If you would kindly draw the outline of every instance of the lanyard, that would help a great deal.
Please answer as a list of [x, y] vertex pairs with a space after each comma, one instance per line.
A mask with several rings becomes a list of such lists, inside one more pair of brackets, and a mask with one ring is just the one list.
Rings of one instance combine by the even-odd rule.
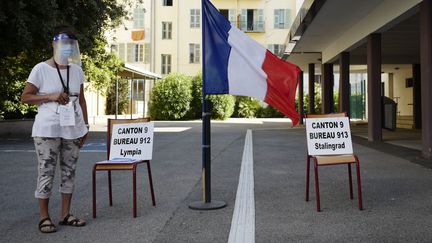
[[67, 81], [66, 85], [65, 85], [62, 77], [57, 63], [55, 62], [54, 62], [60, 79], [62, 85], [65, 93], [68, 95], [69, 95], [69, 64], [67, 67]]

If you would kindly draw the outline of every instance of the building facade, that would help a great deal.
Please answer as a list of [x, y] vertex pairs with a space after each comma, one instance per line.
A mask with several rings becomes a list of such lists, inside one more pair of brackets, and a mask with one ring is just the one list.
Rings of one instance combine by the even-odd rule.
[[[151, 44], [152, 36], [151, 21], [152, 1], [132, 1], [126, 5], [127, 16], [123, 20], [120, 26], [106, 33], [109, 48], [111, 52], [117, 54], [120, 59], [125, 63], [125, 72], [121, 73], [121, 78], [125, 78], [129, 80], [130, 89], [129, 94], [130, 100], [128, 109], [128, 113], [133, 114], [137, 114], [143, 116], [148, 116], [148, 103], [150, 99], [150, 92], [154, 84], [154, 80], [151, 76], [158, 76], [150, 71], [152, 68], [152, 58]], [[152, 75], [145, 75], [150, 73]]]
[[[202, 15], [201, 6], [201, 0], [190, 0], [186, 1], [172, 0], [152, 0], [153, 9], [152, 14], [152, 50], [154, 54], [151, 59], [154, 64], [152, 71], [164, 75], [174, 72], [182, 73], [193, 76], [201, 71], [202, 57], [201, 28], [201, 19]], [[230, 22], [246, 33], [252, 38], [265, 47], [277, 54], [282, 54], [285, 50], [285, 41], [291, 25], [296, 13], [296, 1], [276, 0], [271, 1], [261, 0], [213, 0], [211, 1]]]

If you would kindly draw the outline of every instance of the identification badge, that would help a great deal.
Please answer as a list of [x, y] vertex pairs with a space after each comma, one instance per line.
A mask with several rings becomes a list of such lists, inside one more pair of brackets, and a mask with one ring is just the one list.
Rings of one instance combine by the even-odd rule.
[[60, 105], [59, 108], [60, 122], [60, 126], [75, 126], [75, 117], [74, 106], [72, 102], [70, 102], [66, 105]]

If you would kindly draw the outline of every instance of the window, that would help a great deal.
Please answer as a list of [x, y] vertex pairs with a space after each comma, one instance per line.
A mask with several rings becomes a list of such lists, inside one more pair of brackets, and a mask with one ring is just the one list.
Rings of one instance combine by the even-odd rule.
[[189, 43], [189, 50], [190, 48], [189, 55], [189, 63], [200, 63], [200, 44], [195, 44], [191, 43], [190, 45]]
[[167, 74], [171, 73], [171, 55], [166, 54], [162, 54], [161, 57], [161, 73], [163, 74]]
[[162, 0], [163, 2], [163, 6], [173, 6], [173, 0]]
[[172, 23], [170, 22], [162, 22], [162, 39], [172, 39]]
[[193, 28], [199, 28], [200, 26], [200, 9], [191, 9], [190, 12], [190, 27]]
[[132, 43], [127, 43], [127, 51], [126, 62], [133, 62], [134, 57], [133, 52], [134, 44]]
[[219, 10], [222, 15], [232, 23], [235, 24], [237, 23], [236, 10], [234, 9], [221, 9]]
[[274, 12], [274, 28], [277, 29], [288, 29], [290, 24], [290, 20], [291, 10], [289, 9], [275, 9]]
[[144, 45], [142, 44], [133, 44], [133, 55], [132, 53], [133, 58], [133, 62], [143, 62], [144, 54]]
[[145, 49], [144, 54], [144, 62], [145, 64], [149, 64], [150, 63], [151, 55], [151, 48], [150, 43], [145, 43], [144, 46]]
[[272, 44], [268, 45], [268, 48], [273, 54], [278, 55], [285, 50], [285, 46], [281, 44]]
[[125, 50], [126, 48], [125, 43], [121, 43], [120, 42], [118, 51], [119, 57], [120, 59], [124, 61], [126, 60], [125, 55]]
[[145, 13], [143, 8], [138, 8], [134, 10], [133, 19], [133, 28], [136, 29], [140, 29], [144, 28], [144, 13]]
[[240, 21], [240, 28], [242, 31], [253, 32], [264, 32], [264, 22], [263, 9], [243, 9], [241, 10]]

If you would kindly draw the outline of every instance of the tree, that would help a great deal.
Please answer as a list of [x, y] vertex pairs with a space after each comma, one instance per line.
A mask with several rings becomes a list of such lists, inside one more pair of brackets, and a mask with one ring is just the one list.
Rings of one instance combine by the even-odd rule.
[[86, 0], [88, 1], [74, 0], [65, 1], [57, 0], [40, 0], [36, 1], [16, 0], [2, 0], [0, 3], [0, 28], [2, 31], [0, 38], [0, 57], [10, 56], [14, 56], [25, 50], [40, 50], [50, 52], [50, 44], [52, 39], [54, 27], [60, 24], [68, 24], [74, 27], [80, 43], [80, 47], [82, 51], [93, 56], [93, 53], [89, 52], [97, 42], [97, 40], [104, 40], [104, 31], [119, 24], [121, 19], [126, 13], [123, 5], [118, 4], [117, 1], [105, 0]]
[[[36, 1], [14, 0], [1, 0], [0, 5], [0, 28], [2, 32], [0, 38], [0, 117], [18, 118], [28, 116], [34, 108], [20, 103], [20, 95], [32, 67], [39, 62], [52, 56], [51, 45], [54, 27], [61, 24], [68, 24], [75, 29], [83, 59], [83, 68], [88, 79], [97, 89], [102, 88], [104, 93], [110, 87], [117, 70], [121, 64], [116, 58], [106, 52], [104, 48], [107, 42], [104, 35], [105, 31], [119, 24], [122, 17], [126, 14], [124, 6], [115, 1], [107, 0], [89, 0], [85, 1], [77, 0], [62, 1], [58, 0], [42, 0]], [[132, 0], [124, 2], [131, 5]]]

